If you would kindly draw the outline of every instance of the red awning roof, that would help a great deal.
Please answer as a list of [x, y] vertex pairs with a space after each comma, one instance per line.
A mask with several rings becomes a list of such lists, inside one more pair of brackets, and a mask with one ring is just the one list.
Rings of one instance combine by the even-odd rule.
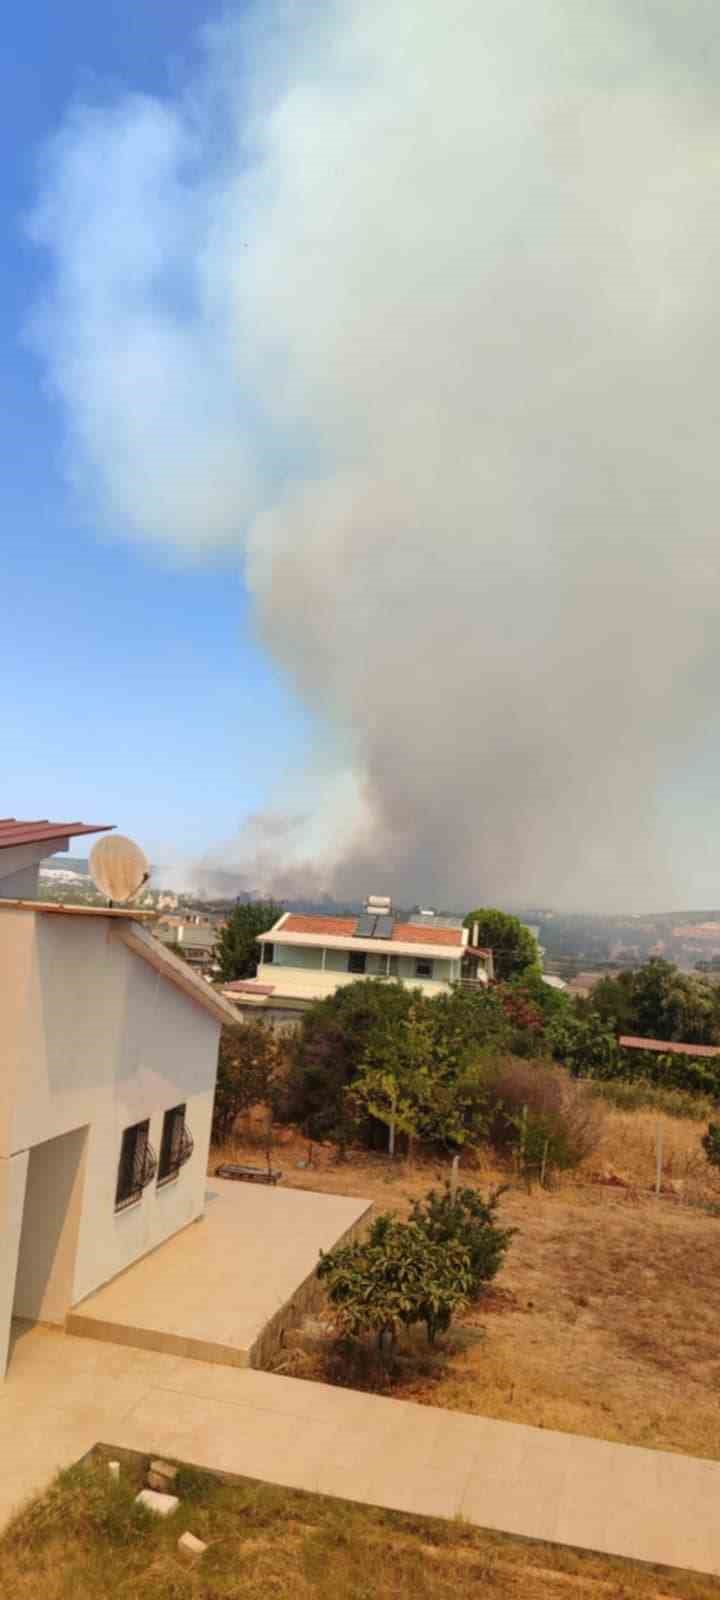
[[65, 840], [75, 836], [110, 831], [115, 825], [99, 824], [88, 824], [81, 822], [54, 822], [44, 819], [32, 821], [20, 820], [12, 818], [0, 818], [0, 848], [47, 842], [58, 839]]
[[638, 1036], [623, 1036], [619, 1036], [619, 1045], [624, 1048], [645, 1050], [666, 1053], [675, 1053], [699, 1058], [720, 1056], [720, 1046], [713, 1046], [671, 1041], [666, 1041]]

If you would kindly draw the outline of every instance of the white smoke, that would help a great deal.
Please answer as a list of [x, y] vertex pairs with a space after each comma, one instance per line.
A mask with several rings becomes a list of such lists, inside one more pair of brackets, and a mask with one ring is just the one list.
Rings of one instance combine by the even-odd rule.
[[36, 334], [66, 410], [73, 475], [116, 531], [195, 554], [227, 547], [241, 554], [264, 640], [336, 745], [338, 778], [318, 777], [287, 830], [248, 828], [229, 849], [240, 867], [280, 890], [304, 872], [344, 896], [374, 885], [399, 897], [462, 905], [482, 898], [621, 906], [718, 898], [718, 855], [705, 844], [717, 779], [687, 828], [672, 813], [673, 784], [701, 782], [716, 730], [718, 442], [718, 40], [703, 0], [576, 0], [394, 0], [264, 4], [252, 24], [229, 17], [204, 35], [204, 68], [171, 99], [126, 97], [73, 109], [50, 152], [33, 234], [51, 254], [52, 283]]

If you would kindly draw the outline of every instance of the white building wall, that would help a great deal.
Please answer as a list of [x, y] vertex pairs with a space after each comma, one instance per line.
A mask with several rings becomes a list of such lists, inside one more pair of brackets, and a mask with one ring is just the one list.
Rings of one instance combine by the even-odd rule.
[[[84, 1181], [71, 1300], [73, 1304], [202, 1213], [220, 1024], [114, 937], [111, 919], [7, 911], [0, 914], [0, 1157], [10, 1158], [56, 1136], [88, 1125]], [[164, 1111], [184, 1101], [187, 1105], [187, 1123], [194, 1140], [194, 1155], [175, 1180], [158, 1190], [153, 1182], [136, 1205], [116, 1214], [114, 1204], [122, 1131], [149, 1117], [151, 1143], [158, 1152]], [[0, 1342], [5, 1326], [0, 1308]]]

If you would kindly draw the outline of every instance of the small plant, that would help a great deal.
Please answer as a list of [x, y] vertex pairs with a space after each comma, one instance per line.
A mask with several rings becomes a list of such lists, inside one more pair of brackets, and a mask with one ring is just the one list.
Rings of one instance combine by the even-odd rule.
[[701, 1141], [708, 1161], [713, 1166], [720, 1167], [720, 1125], [709, 1121], [707, 1133], [703, 1137]]

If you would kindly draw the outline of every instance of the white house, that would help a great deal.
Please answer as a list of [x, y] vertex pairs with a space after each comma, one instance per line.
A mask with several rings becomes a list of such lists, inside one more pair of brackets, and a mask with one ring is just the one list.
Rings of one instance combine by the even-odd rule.
[[86, 824], [22, 823], [0, 820], [0, 1376], [4, 1372], [12, 1316], [62, 1324], [69, 1309], [140, 1257], [202, 1214], [219, 1038], [222, 1023], [238, 1021], [236, 1013], [207, 983], [151, 936], [140, 913], [129, 909], [58, 905], [34, 899], [39, 861], [77, 834], [99, 831]]
[[420, 989], [428, 997], [448, 992], [452, 984], [467, 975], [470, 960], [473, 981], [485, 983], [492, 974], [491, 952], [469, 948], [468, 931], [459, 920], [422, 912], [407, 922], [393, 918], [388, 901], [371, 896], [362, 915], [345, 917], [284, 913], [269, 931], [259, 937], [261, 955], [256, 978], [228, 983], [222, 990], [243, 1015], [261, 1014], [274, 1023], [290, 1024], [312, 1003], [335, 992], [339, 987], [364, 978], [394, 979]]

